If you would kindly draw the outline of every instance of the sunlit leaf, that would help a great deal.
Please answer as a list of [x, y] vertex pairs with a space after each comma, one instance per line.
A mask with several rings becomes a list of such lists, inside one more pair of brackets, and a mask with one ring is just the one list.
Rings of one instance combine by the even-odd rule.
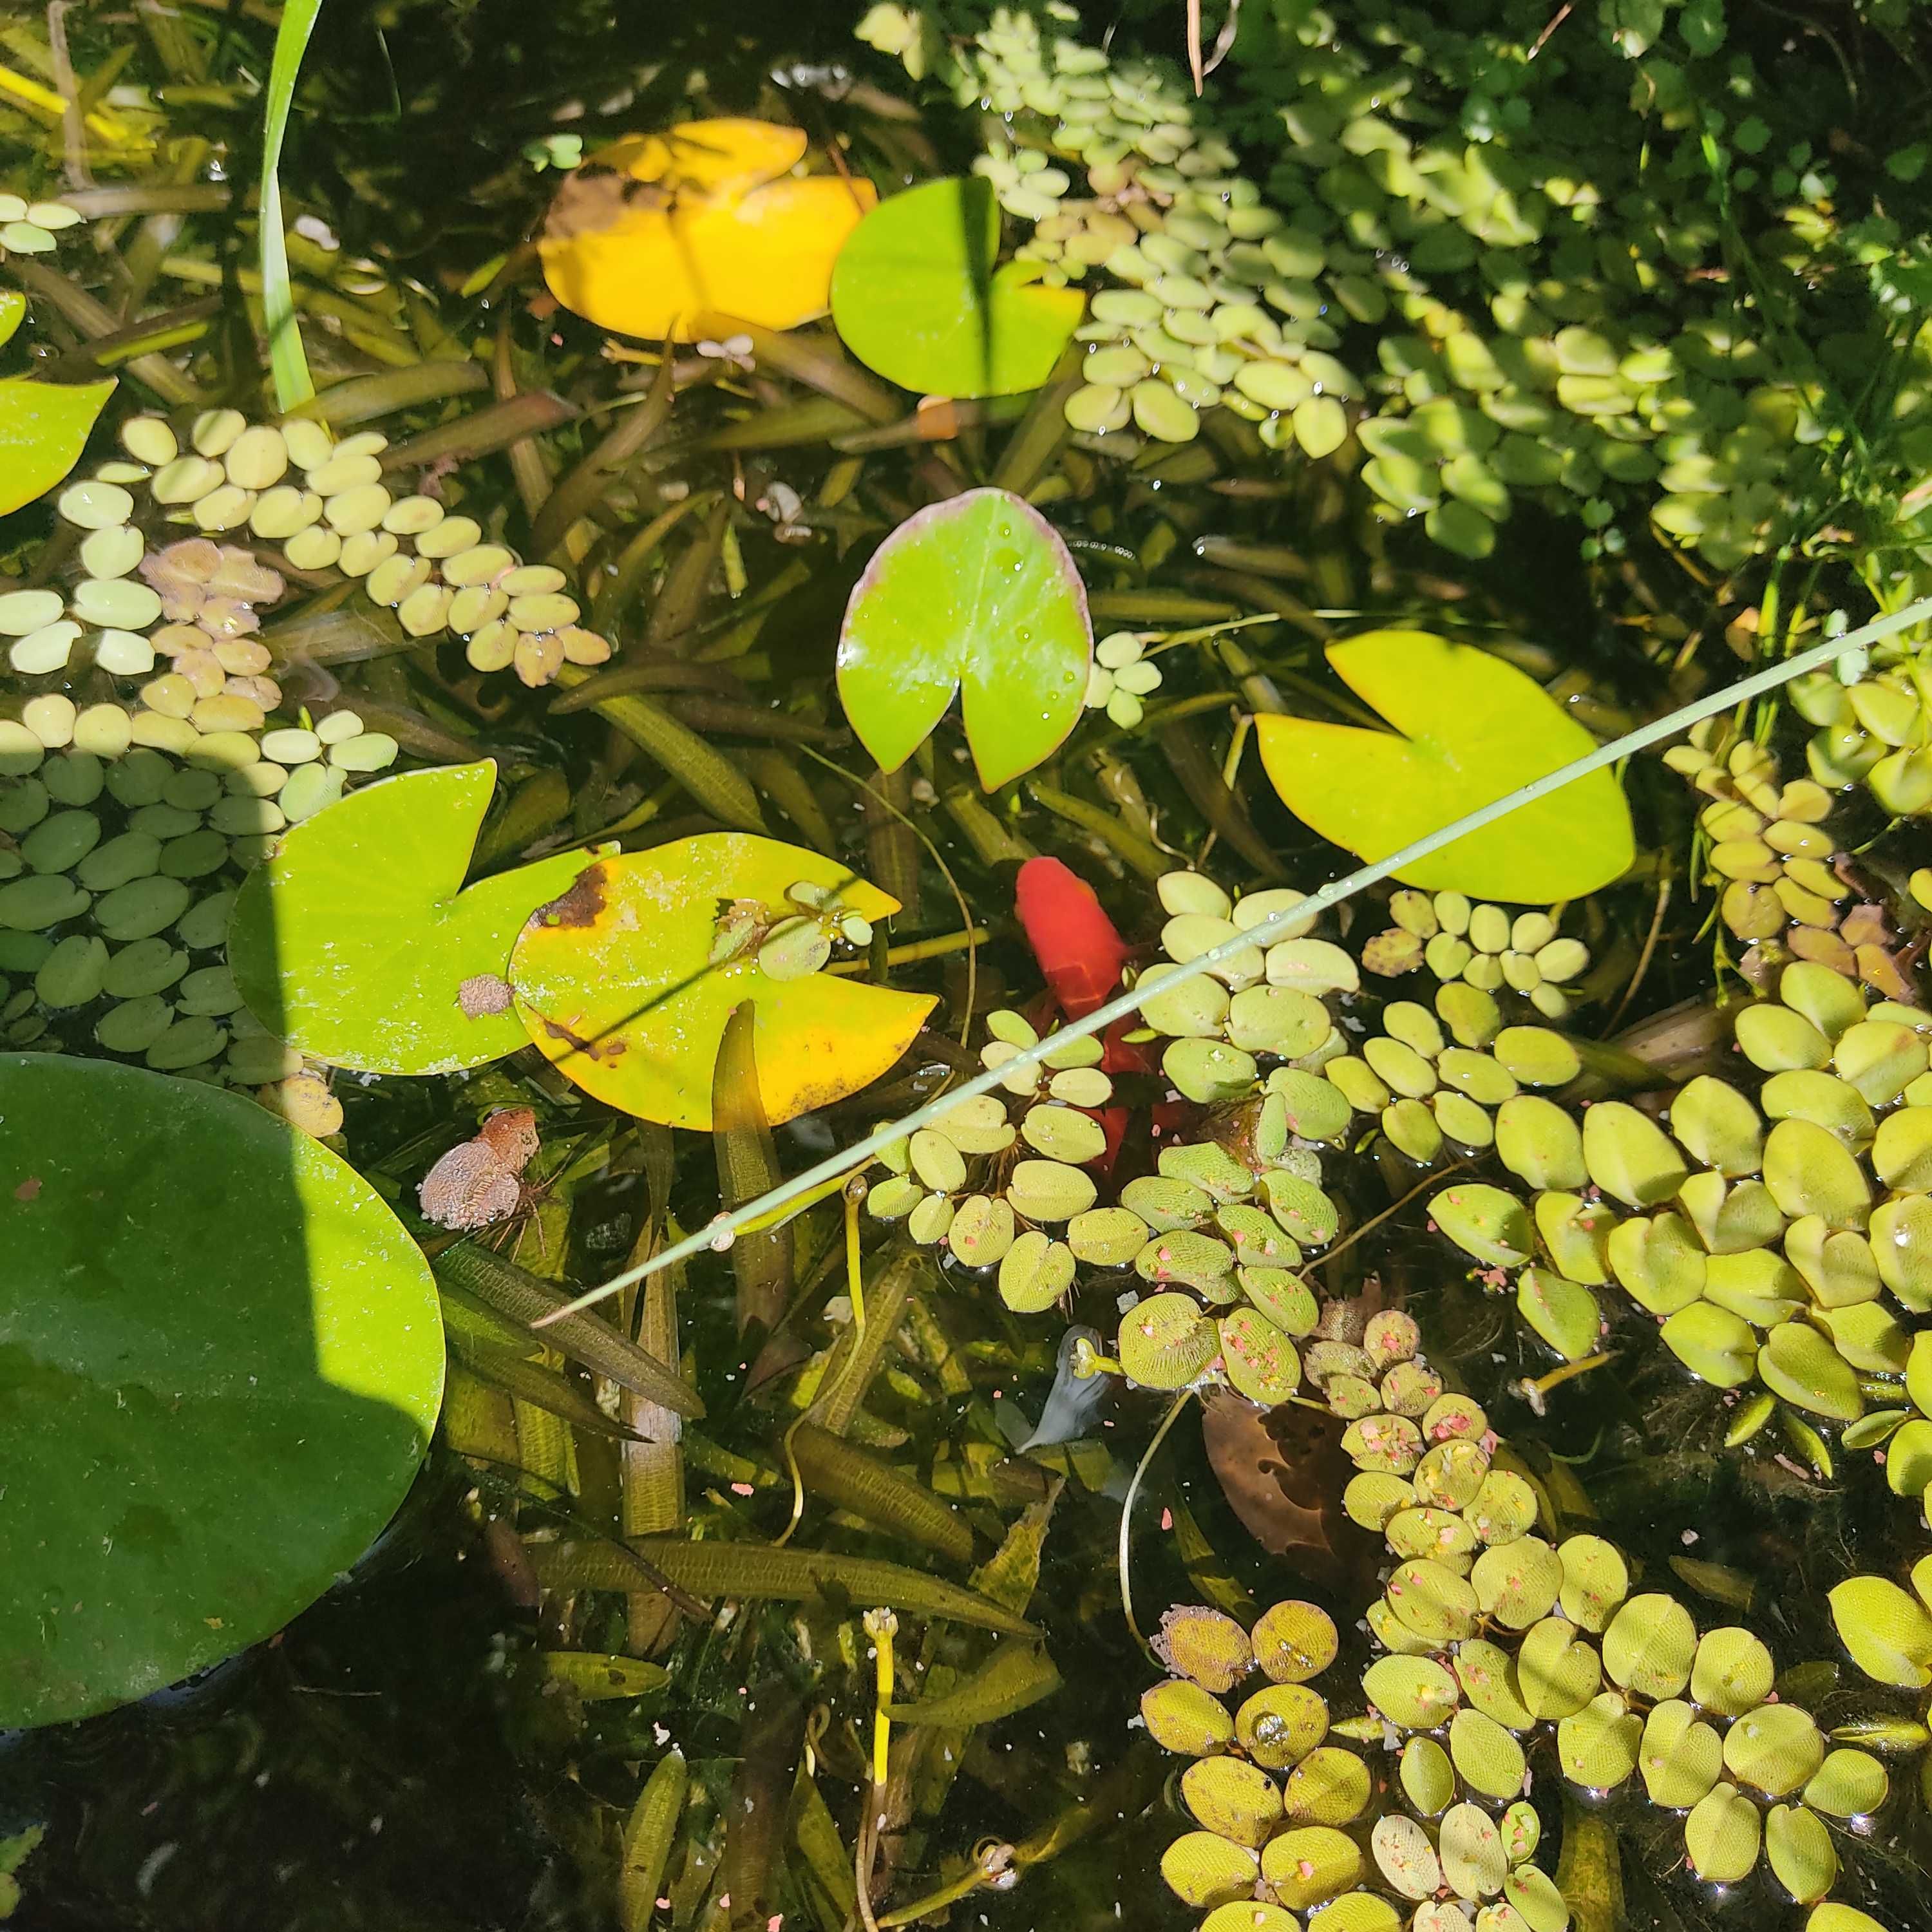
[[0, 290], [0, 346], [4, 346], [16, 333], [27, 311], [26, 299], [22, 292], [14, 290]]
[[724, 118], [683, 123], [663, 135], [637, 136], [604, 149], [566, 178], [538, 248], [550, 290], [567, 308], [605, 328], [652, 340], [696, 340], [736, 318], [772, 329], [790, 329], [826, 310], [834, 258], [877, 196], [869, 182], [834, 176], [789, 177], [808, 147], [803, 130], [748, 119]]
[[251, 874], [238, 898], [229, 944], [230, 965], [249, 1008], [269, 1030], [314, 1058], [359, 1070], [399, 1074], [442, 1073], [483, 1064], [525, 1045], [525, 1031], [513, 1011], [466, 1012], [459, 992], [466, 981], [506, 976], [515, 936], [532, 912], [565, 890], [586, 862], [584, 853], [562, 854], [464, 888], [463, 881], [495, 782], [495, 766], [488, 761], [406, 774], [363, 788], [286, 832], [274, 856]]
[[831, 278], [833, 320], [848, 346], [869, 367], [905, 388], [956, 399], [1022, 392], [1044, 383], [1082, 317], [1084, 299], [1076, 289], [1040, 284], [1041, 263], [1015, 260], [998, 266], [1000, 212], [990, 182], [977, 177], [932, 181], [890, 198], [868, 215], [844, 245]]
[[79, 460], [89, 433], [116, 385], [112, 378], [89, 384], [61, 385], [17, 377], [0, 379], [0, 514], [8, 514], [45, 494], [68, 476]]
[[0, 1509], [0, 1727], [67, 1720], [145, 1695], [269, 1635], [320, 1594], [362, 1554], [408, 1488], [440, 1402], [444, 1351], [435, 1291], [422, 1254], [380, 1196], [329, 1149], [239, 1095], [109, 1062], [38, 1053], [0, 1057], [0, 1328], [7, 1364], [0, 1405], [8, 1448]]
[[930, 734], [960, 692], [964, 728], [982, 784], [990, 790], [1044, 761], [1065, 740], [1081, 716], [1091, 664], [1092, 634], [1084, 587], [1066, 547], [1046, 520], [1022, 499], [997, 488], [979, 488], [926, 507], [901, 524], [879, 548], [853, 591], [843, 622], [837, 656], [840, 699], [860, 737], [883, 770], [896, 770]]
[[[1594, 749], [1595, 740], [1524, 673], [1498, 656], [1420, 632], [1373, 632], [1328, 648], [1328, 660], [1340, 678], [1396, 728], [1390, 733], [1277, 715], [1256, 719], [1264, 766], [1276, 789], [1291, 810], [1322, 836], [1365, 860], [1376, 860]], [[1581, 896], [1610, 883], [1630, 864], [1634, 848], [1628, 806], [1608, 770], [1597, 772], [1400, 872], [1407, 883], [1502, 900], [1540, 903]]]
[[615, 1107], [670, 1125], [711, 1129], [712, 1072], [728, 1016], [742, 1000], [756, 1004], [755, 1061], [767, 1120], [776, 1125], [862, 1088], [886, 1071], [910, 1043], [934, 1001], [808, 970], [797, 977], [773, 976], [755, 946], [714, 963], [722, 914], [742, 901], [780, 918], [796, 913], [787, 894], [799, 884], [840, 894], [841, 908], [876, 922], [897, 910], [897, 902], [821, 855], [749, 835], [718, 832], [602, 860], [584, 872], [568, 895], [542, 911], [518, 939], [508, 974], [530, 1036], [577, 1084]]

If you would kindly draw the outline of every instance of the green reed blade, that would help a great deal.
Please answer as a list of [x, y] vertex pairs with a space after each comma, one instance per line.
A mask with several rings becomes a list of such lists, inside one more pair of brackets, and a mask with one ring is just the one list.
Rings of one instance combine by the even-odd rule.
[[287, 260], [279, 185], [279, 164], [292, 98], [304, 55], [320, 9], [321, 0], [286, 0], [277, 34], [268, 91], [259, 206], [260, 260], [264, 322], [277, 406], [285, 412], [310, 400], [316, 393], [296, 320]]

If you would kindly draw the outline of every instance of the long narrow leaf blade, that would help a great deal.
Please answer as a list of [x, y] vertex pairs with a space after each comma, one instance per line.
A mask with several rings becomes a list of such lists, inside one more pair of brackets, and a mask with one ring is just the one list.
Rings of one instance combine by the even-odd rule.
[[[567, 1354], [584, 1366], [676, 1414], [694, 1419], [704, 1416], [704, 1406], [695, 1391], [678, 1374], [598, 1317], [586, 1315], [547, 1324], [539, 1340]], [[437, 1254], [432, 1265], [440, 1279], [472, 1294], [498, 1313], [526, 1328], [565, 1306], [568, 1298], [524, 1269], [475, 1243], [462, 1243]]]
[[304, 56], [320, 9], [321, 0], [284, 0], [273, 55], [267, 98], [260, 201], [260, 239], [264, 323], [278, 407], [286, 412], [312, 399], [315, 392], [296, 321], [287, 261], [279, 184], [279, 164], [292, 98]]
[[[1036, 1635], [1033, 1626], [974, 1592], [888, 1562], [787, 1546], [663, 1538], [634, 1538], [627, 1547], [694, 1596], [803, 1602], [831, 1588], [860, 1607], [878, 1605], [1020, 1636]], [[624, 1590], [634, 1587], [634, 1576], [618, 1552], [601, 1545], [572, 1543], [532, 1545], [528, 1551], [539, 1580], [547, 1588], [586, 1588]]]

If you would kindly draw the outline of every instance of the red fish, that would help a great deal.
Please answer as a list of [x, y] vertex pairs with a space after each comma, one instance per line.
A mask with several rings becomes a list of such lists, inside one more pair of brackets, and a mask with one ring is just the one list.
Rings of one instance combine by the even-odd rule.
[[1092, 888], [1058, 859], [1043, 856], [1028, 860], [1020, 868], [1016, 886], [1016, 913], [1043, 975], [1064, 1012], [1070, 1018], [1079, 1018], [1096, 1010], [1119, 990], [1121, 970], [1129, 950], [1102, 908]]

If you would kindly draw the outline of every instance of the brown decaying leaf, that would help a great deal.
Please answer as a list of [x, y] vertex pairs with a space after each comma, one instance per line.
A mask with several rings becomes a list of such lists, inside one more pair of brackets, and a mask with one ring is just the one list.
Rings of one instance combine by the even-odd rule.
[[1240, 1396], [1222, 1392], [1207, 1399], [1203, 1410], [1204, 1439], [1210, 1462], [1227, 1498], [1244, 1525], [1268, 1552], [1291, 1558], [1300, 1576], [1353, 1601], [1362, 1592], [1372, 1593], [1379, 1543], [1346, 1518], [1339, 1501], [1353, 1468], [1340, 1446], [1343, 1424], [1339, 1418], [1292, 1404], [1264, 1412]]
[[534, 1112], [530, 1108], [500, 1109], [488, 1118], [476, 1137], [449, 1150], [434, 1165], [418, 1187], [419, 1200], [424, 1217], [440, 1227], [464, 1230], [482, 1228], [517, 1213], [524, 1193], [520, 1176], [540, 1147]]

